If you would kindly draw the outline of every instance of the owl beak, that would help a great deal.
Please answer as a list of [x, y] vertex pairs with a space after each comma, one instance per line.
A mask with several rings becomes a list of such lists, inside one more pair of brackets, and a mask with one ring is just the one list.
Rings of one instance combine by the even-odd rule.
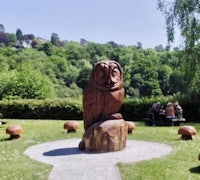
[[114, 86], [114, 84], [111, 80], [110, 77], [107, 81], [107, 87], [109, 88]]

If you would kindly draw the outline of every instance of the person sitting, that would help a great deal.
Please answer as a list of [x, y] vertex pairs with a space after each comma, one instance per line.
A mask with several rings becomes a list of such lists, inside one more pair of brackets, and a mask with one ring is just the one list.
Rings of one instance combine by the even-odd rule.
[[[174, 107], [175, 117], [178, 119], [183, 119], [183, 112], [182, 108], [179, 104], [178, 101], [175, 101], [173, 105]], [[180, 122], [178, 121], [176, 122], [175, 123], [174, 125], [176, 126], [179, 126]]]
[[150, 110], [150, 111], [152, 122], [153, 127], [154, 125], [158, 125], [159, 124], [160, 116], [159, 117], [160, 107], [161, 106], [160, 102], [156, 102], [155, 104], [154, 102]]
[[165, 110], [164, 106], [161, 105], [159, 113], [159, 115], [160, 119], [159, 117], [160, 121], [159, 125], [164, 125], [165, 119]]
[[183, 111], [181, 107], [178, 102], [179, 101], [175, 101], [174, 103], [174, 107], [175, 115], [177, 119], [182, 119], [183, 117]]
[[166, 125], [172, 125], [172, 119], [176, 118], [175, 117], [175, 113], [174, 109], [173, 104], [172, 102], [168, 102], [167, 105], [166, 109], [165, 110], [166, 121]]

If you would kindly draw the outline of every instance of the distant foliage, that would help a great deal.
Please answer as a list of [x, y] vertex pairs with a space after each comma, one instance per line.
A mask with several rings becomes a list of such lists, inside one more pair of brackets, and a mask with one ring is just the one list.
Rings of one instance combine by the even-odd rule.
[[24, 39], [23, 34], [21, 30], [22, 29], [17, 29], [16, 34], [17, 40], [21, 41], [22, 40]]
[[22, 69], [19, 71], [15, 70], [7, 72], [4, 72], [0, 74], [0, 85], [1, 83], [0, 92], [0, 98], [3, 99], [23, 98], [24, 99], [42, 99], [46, 98], [53, 97], [53, 91], [52, 84], [48, 77], [46, 77], [39, 72], [35, 70], [27, 69]]
[[51, 44], [53, 44], [55, 46], [61, 46], [61, 42], [59, 37], [58, 34], [54, 33], [52, 33], [51, 38]]
[[[184, 70], [188, 63], [183, 62], [184, 53], [177, 49], [169, 52], [169, 47], [163, 48], [160, 44], [153, 49], [143, 49], [140, 41], [134, 46], [128, 46], [120, 45], [112, 41], [105, 44], [90, 42], [82, 38], [80, 43], [76, 42], [61, 41], [58, 34], [52, 33], [50, 41], [35, 37], [33, 34], [23, 34], [21, 29], [17, 29], [16, 34], [7, 33], [3, 27], [0, 33], [0, 94], [0, 99], [27, 98], [41, 99], [48, 98], [62, 98], [69, 97], [80, 98], [82, 95], [82, 91], [87, 84], [92, 67], [99, 61], [108, 59], [117, 61], [122, 66], [124, 77], [124, 86], [127, 98], [136, 98], [162, 96], [166, 96], [179, 93], [185, 93], [187, 88], [185, 88], [185, 74]], [[198, 71], [196, 71], [195, 78], [191, 81], [192, 87], [190, 91], [198, 93], [199, 81]], [[197, 59], [198, 57], [190, 55], [190, 59]]]
[[[170, 44], [163, 48], [161, 44], [152, 49], [143, 49], [142, 42], [137, 42], [136, 45], [128, 46], [120, 45], [112, 41], [105, 44], [90, 42], [82, 38], [80, 43], [76, 42], [61, 41], [57, 33], [52, 33], [50, 40], [46, 40], [36, 37], [32, 34], [23, 34], [21, 29], [17, 29], [15, 34], [6, 32], [4, 25], [0, 24], [0, 100], [28, 99], [65, 98], [72, 97], [81, 101], [82, 95], [82, 91], [87, 84], [91, 70], [97, 62], [108, 59], [117, 61], [122, 66], [124, 78], [125, 97], [130, 100], [135, 99], [137, 104], [139, 99], [143, 99], [142, 104], [134, 106], [133, 111], [131, 104], [136, 102], [129, 102], [124, 104], [122, 108], [124, 115], [135, 115], [132, 111], [138, 114], [143, 115], [150, 102], [144, 98], [152, 99], [151, 98], [174, 96], [175, 97], [180, 96], [184, 106], [187, 107], [186, 100], [190, 106], [190, 112], [193, 112], [192, 104], [195, 106], [197, 114], [200, 114], [198, 106], [200, 95], [200, 62], [200, 49], [199, 42], [200, 32], [199, 9], [200, 5], [199, 1], [184, 0], [175, 0], [171, 1], [163, 0], [158, 0], [158, 7], [163, 13], [166, 19], [167, 33], [169, 42], [174, 42], [174, 28], [177, 24], [181, 30], [181, 35], [184, 39], [183, 50], [176, 47], [170, 51]], [[55, 114], [59, 106], [49, 110]]]
[[158, 52], [151, 49], [144, 50], [129, 46], [128, 47], [122, 46], [114, 46], [114, 48], [109, 44], [101, 44], [90, 43], [81, 46], [80, 44], [73, 42], [61, 47], [57, 47], [48, 42], [41, 44], [35, 49], [25, 49], [21, 48], [15, 49], [3, 47], [0, 48], [0, 73], [2, 73], [0, 80], [2, 84], [1, 89], [0, 99], [9, 98], [36, 98], [71, 97], [78, 97], [82, 96], [82, 90], [87, 84], [92, 67], [99, 61], [109, 59], [116, 60], [122, 67], [124, 75], [124, 85], [127, 97], [147, 97], [164, 95], [164, 96], [173, 94], [183, 90], [183, 73], [179, 67], [182, 66], [182, 62], [178, 52], [170, 52], [166, 51]]
[[9, 37], [6, 33], [2, 32], [0, 32], [0, 45], [3, 46], [8, 46], [9, 44]]
[[3, 24], [0, 24], [0, 32], [6, 33], [5, 32], [5, 28]]

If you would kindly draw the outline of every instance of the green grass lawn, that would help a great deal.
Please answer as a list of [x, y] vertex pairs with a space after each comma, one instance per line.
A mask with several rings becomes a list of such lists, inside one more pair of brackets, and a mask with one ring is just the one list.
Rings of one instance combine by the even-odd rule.
[[[40, 180], [47, 179], [52, 167], [49, 165], [35, 161], [26, 156], [24, 152], [29, 146], [43, 142], [52, 141], [70, 138], [82, 138], [83, 132], [83, 122], [79, 121], [81, 128], [75, 133], [66, 133], [63, 127], [65, 121], [61, 120], [11, 120], [7, 119], [7, 124], [0, 126], [0, 179], [3, 180]], [[191, 125], [195, 127], [197, 131], [197, 134], [193, 140], [185, 141], [181, 140], [177, 132], [179, 127], [152, 127], [144, 126], [144, 123], [140, 122], [136, 122], [136, 128], [133, 133], [128, 135], [128, 139], [141, 140], [156, 142], [165, 143], [173, 147], [173, 152], [166, 156], [159, 158], [135, 163], [127, 164], [117, 163], [123, 180], [156, 180], [177, 180], [200, 179], [200, 162], [197, 157], [200, 153], [200, 137], [198, 133], [200, 130], [200, 124], [187, 123], [187, 125]], [[7, 126], [17, 124], [21, 126], [24, 131], [20, 139], [14, 140], [8, 140], [9, 136], [5, 131]]]

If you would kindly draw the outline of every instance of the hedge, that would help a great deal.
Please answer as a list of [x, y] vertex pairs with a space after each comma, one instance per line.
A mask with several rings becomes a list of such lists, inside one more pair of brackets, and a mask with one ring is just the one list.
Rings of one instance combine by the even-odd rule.
[[174, 97], [171, 96], [167, 97], [150, 98], [132, 99], [133, 100], [130, 99], [124, 100], [121, 110], [121, 114], [122, 114], [125, 120], [138, 121], [143, 121], [147, 116], [147, 112], [148, 114], [149, 110], [153, 103], [158, 102], [159, 102], [166, 108], [167, 101], [168, 102], [173, 102], [176, 100], [178, 100], [183, 110], [183, 116], [186, 120], [186, 122], [200, 122], [200, 103], [199, 103], [195, 101], [186, 101], [183, 99], [177, 99], [177, 97]]
[[[82, 100], [79, 100], [67, 98], [65, 99], [48, 99], [40, 100], [30, 99], [26, 99], [6, 100], [0, 101], [0, 113], [2, 113], [3, 117], [3, 118], [22, 119], [83, 119], [83, 111]], [[125, 99], [123, 103], [122, 107], [120, 111], [125, 119], [128, 120], [135, 120], [133, 121], [141, 120], [141, 118], [146, 117], [146, 114], [148, 110], [151, 106], [153, 102], [158, 101], [162, 103], [167, 101], [166, 98], [158, 98], [160, 99], [151, 98], [149, 99], [146, 98], [142, 99]]]
[[[83, 111], [82, 100], [79, 100], [67, 98], [65, 99], [46, 99], [42, 100], [26, 99], [8, 100], [4, 100], [0, 101], [0, 112], [4, 118], [19, 119], [59, 119], [63, 120], [68, 119], [72, 119], [83, 120]], [[159, 98], [153, 98], [131, 99], [124, 99], [120, 112], [125, 120], [138, 121], [143, 121], [143, 119], [147, 117], [147, 113], [154, 102], [159, 101], [165, 108], [168, 101], [174, 101], [172, 97], [161, 97]], [[183, 115], [187, 122], [200, 122], [200, 104], [193, 102], [183, 101], [179, 100], [180, 103], [183, 109]]]
[[122, 107], [120, 111], [123, 116], [125, 120], [136, 121], [141, 121], [148, 116], [147, 115], [147, 114], [153, 103], [158, 102], [159, 102], [163, 105], [167, 104], [168, 101], [172, 101], [172, 97], [159, 97], [155, 98], [149, 98], [131, 99], [125, 99], [122, 105]]
[[83, 112], [81, 100], [67, 99], [46, 99], [42, 100], [28, 99], [17, 99], [15, 100], [6, 100], [0, 101], [0, 113], [2, 114], [3, 118], [24, 119], [82, 119], [82, 112]]

